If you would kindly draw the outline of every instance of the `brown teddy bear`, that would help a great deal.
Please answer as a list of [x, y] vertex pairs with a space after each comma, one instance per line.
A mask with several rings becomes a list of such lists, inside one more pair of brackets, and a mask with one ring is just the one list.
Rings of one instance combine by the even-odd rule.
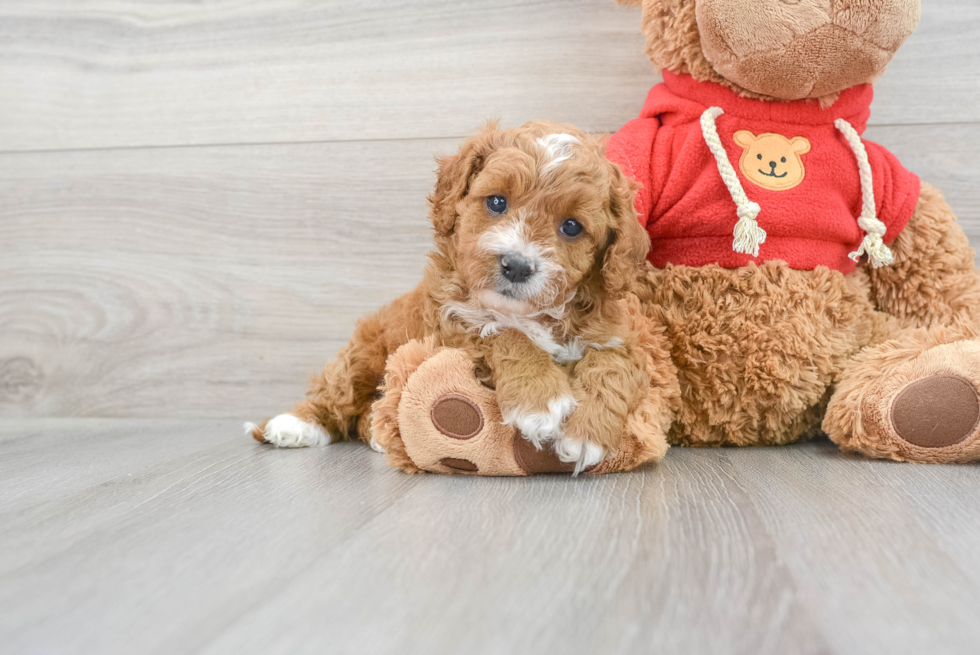
[[[958, 463], [980, 461], [980, 339], [980, 279], [968, 241], [941, 193], [909, 172], [885, 149], [860, 138], [870, 115], [872, 84], [919, 21], [920, 0], [619, 0], [641, 7], [648, 54], [665, 79], [650, 92], [641, 115], [612, 137], [605, 154], [640, 185], [635, 206], [652, 242], [648, 265], [638, 273], [633, 309], [651, 323], [649, 351], [670, 353], [657, 359], [650, 379], [665, 392], [643, 408], [642, 421], [669, 426], [670, 443], [699, 446], [785, 444], [824, 432], [842, 448], [872, 457], [919, 462]], [[410, 470], [518, 475], [571, 469], [551, 453], [529, 449], [514, 427], [502, 425], [494, 394], [475, 379], [472, 360], [459, 351], [436, 349], [431, 343], [411, 342], [390, 357], [382, 395], [373, 406], [373, 434], [394, 465]], [[662, 456], [664, 449], [636, 449], [629, 433], [621, 449], [590, 472], [622, 471]]]
[[790, 442], [823, 431], [842, 448], [875, 457], [908, 461], [952, 463], [980, 460], [980, 348], [976, 327], [980, 312], [980, 279], [968, 241], [940, 192], [907, 171], [883, 148], [860, 138], [870, 114], [872, 84], [919, 21], [920, 0], [633, 0], [624, 4], [641, 5], [648, 55], [665, 77], [650, 93], [641, 115], [613, 136], [606, 155], [642, 184], [636, 206], [654, 244], [638, 292], [647, 315], [664, 326], [683, 395], [670, 434], [672, 443], [690, 445], [770, 445]]

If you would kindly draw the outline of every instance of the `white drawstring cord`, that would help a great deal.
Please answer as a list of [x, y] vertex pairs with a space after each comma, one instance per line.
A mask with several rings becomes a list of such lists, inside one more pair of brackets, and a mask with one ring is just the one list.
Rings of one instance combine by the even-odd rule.
[[711, 107], [702, 114], [700, 122], [704, 139], [709, 149], [715, 157], [720, 174], [736, 205], [738, 220], [734, 229], [733, 251], [758, 257], [760, 245], [766, 241], [766, 232], [758, 224], [756, 219], [761, 211], [760, 205], [749, 200], [739, 179], [730, 161], [718, 134], [715, 122], [720, 115], [724, 114], [724, 110], [719, 107]]
[[834, 124], [846, 139], [856, 157], [860, 176], [862, 195], [862, 211], [858, 221], [859, 227], [867, 233], [857, 251], [850, 253], [849, 258], [857, 262], [863, 254], [867, 253], [872, 267], [877, 268], [892, 264], [894, 260], [893, 252], [883, 243], [883, 238], [887, 231], [887, 226], [877, 218], [872, 172], [865, 146], [853, 126], [844, 119], [837, 119]]

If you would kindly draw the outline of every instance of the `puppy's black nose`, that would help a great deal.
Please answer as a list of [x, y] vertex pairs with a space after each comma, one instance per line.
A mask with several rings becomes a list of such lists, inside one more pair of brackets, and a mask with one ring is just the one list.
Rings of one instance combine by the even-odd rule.
[[769, 164], [772, 169], [775, 169], [777, 165], [777, 162], [773, 161], [770, 161]]
[[500, 256], [500, 266], [503, 276], [509, 281], [513, 283], [518, 284], [525, 282], [533, 275], [535, 271], [533, 263], [521, 255], [511, 253]]

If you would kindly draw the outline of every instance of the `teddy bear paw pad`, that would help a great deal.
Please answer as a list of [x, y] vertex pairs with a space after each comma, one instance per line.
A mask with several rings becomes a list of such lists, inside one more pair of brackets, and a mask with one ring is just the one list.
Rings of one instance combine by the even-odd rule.
[[550, 444], [539, 449], [522, 435], [518, 435], [514, 442], [514, 458], [522, 470], [529, 475], [547, 473], [572, 473], [575, 468], [575, 462], [562, 462]]
[[911, 383], [896, 396], [892, 404], [891, 417], [895, 432], [905, 441], [923, 448], [942, 448], [960, 444], [976, 432], [980, 418], [980, 398], [973, 384], [961, 376], [950, 374], [938, 374]]
[[447, 394], [435, 401], [432, 406], [430, 416], [433, 425], [444, 435], [451, 438], [461, 440], [471, 439], [479, 434], [484, 426], [484, 417], [478, 406], [471, 400], [459, 394]]
[[452, 470], [470, 473], [476, 473], [480, 471], [478, 465], [471, 461], [465, 459], [446, 457], [439, 460], [440, 464]]

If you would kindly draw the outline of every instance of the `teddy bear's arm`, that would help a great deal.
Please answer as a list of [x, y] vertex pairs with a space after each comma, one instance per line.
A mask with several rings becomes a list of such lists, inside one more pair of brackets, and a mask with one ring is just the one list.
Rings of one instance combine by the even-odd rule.
[[873, 296], [880, 310], [897, 318], [901, 324], [912, 326], [947, 325], [959, 319], [966, 319], [972, 322], [980, 322], [980, 276], [974, 263], [974, 253], [952, 210], [938, 190], [924, 182], [917, 205], [909, 222], [891, 245], [894, 261], [891, 265], [876, 269], [864, 263], [870, 277]]

